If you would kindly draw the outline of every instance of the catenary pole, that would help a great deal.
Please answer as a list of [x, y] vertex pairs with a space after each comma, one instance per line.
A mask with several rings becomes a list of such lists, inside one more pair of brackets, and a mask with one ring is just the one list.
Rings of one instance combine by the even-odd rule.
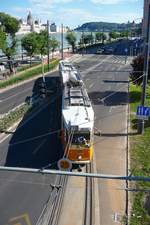
[[63, 49], [63, 35], [64, 37], [63, 30], [63, 24], [61, 24], [61, 58], [63, 61], [64, 57], [64, 55], [63, 52], [64, 54]]
[[48, 68], [48, 72], [50, 68], [50, 63], [49, 60], [50, 62], [49, 52], [50, 54], [49, 50], [50, 46], [49, 48], [49, 20], [47, 20], [47, 58]]
[[[144, 106], [145, 106], [146, 93], [147, 81], [148, 77], [149, 63], [149, 56], [150, 34], [150, 6], [149, 4], [148, 13], [148, 17], [146, 33], [145, 41], [144, 52], [144, 60], [143, 77], [142, 92], [141, 101], [141, 105]], [[138, 128], [138, 132], [139, 134], [143, 134], [144, 132], [144, 120], [139, 119]]]

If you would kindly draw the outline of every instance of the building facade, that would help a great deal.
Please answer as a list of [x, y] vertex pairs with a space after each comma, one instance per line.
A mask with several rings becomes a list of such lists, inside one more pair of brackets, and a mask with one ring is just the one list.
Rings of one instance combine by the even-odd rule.
[[57, 27], [55, 23], [51, 23], [50, 28], [50, 32], [57, 32]]

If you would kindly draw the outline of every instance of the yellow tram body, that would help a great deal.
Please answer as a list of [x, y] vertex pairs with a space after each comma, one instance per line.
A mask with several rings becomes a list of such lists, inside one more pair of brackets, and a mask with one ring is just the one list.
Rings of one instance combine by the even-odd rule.
[[62, 97], [62, 128], [61, 137], [62, 143], [64, 147], [64, 156], [69, 159], [72, 163], [77, 164], [81, 164], [90, 163], [92, 159], [93, 153], [93, 142], [94, 116], [94, 112], [84, 84], [78, 72], [70, 63], [65, 61], [61, 61], [59, 66], [63, 92]]

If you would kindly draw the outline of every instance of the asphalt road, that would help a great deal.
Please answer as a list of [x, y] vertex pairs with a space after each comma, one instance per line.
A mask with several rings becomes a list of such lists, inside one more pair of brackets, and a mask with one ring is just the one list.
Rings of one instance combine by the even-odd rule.
[[[25, 101], [27, 96], [32, 96], [38, 93], [37, 82], [38, 84], [39, 79], [35, 79], [28, 82], [17, 86], [13, 88], [7, 90], [1, 93], [0, 94], [0, 114], [6, 113], [10, 110], [14, 108], [19, 105]], [[53, 72], [52, 71], [51, 76], [53, 76], [57, 75], [57, 72]]]
[[[85, 55], [85, 60], [79, 66], [90, 97], [92, 101], [95, 114], [95, 128], [101, 131], [101, 136], [95, 136], [94, 143], [95, 155], [97, 167], [97, 171], [100, 173], [107, 174], [126, 175], [126, 158], [127, 154], [126, 150], [127, 132], [127, 113], [128, 91], [128, 81], [129, 71], [131, 69], [129, 65], [125, 63], [123, 56], [101, 55], [96, 56], [92, 54], [89, 58]], [[125, 182], [118, 181], [98, 180], [99, 190], [100, 216], [100, 225], [115, 225], [125, 215], [126, 203]]]
[[[26, 115], [20, 123], [16, 131], [6, 138], [0, 145], [0, 165], [5, 166], [37, 168], [42, 168], [52, 163], [51, 168], [55, 168], [57, 161], [61, 158], [63, 153], [58, 133], [49, 134], [43, 137], [29, 141], [29, 139], [60, 129], [60, 118], [61, 98], [59, 87], [57, 94], [56, 90], [47, 100], [48, 102], [46, 107], [40, 107], [40, 112], [33, 117]], [[37, 221], [44, 207], [45, 207], [52, 190], [51, 189], [50, 184], [55, 184], [57, 176], [48, 176], [22, 173], [0, 172], [0, 225], [13, 224], [30, 224], [34, 225]], [[47, 78], [49, 83], [53, 84], [56, 87], [58, 83], [58, 76], [51, 76]], [[26, 223], [28, 219], [31, 223]]]
[[[82, 50], [81, 53], [84, 53], [86, 51], [87, 54], [95, 54], [99, 48], [101, 48], [105, 47], [106, 49], [110, 47], [112, 47], [114, 50], [113, 54], [117, 56], [117, 55], [120, 56], [136, 56], [136, 55], [141, 53], [142, 51], [143, 46], [143, 42], [140, 38], [139, 40], [137, 39], [133, 40], [123, 39], [119, 41], [115, 41], [111, 43], [105, 44], [105, 46], [104, 46], [101, 44], [93, 47], [87, 47], [87, 49]], [[124, 50], [127, 49], [127, 52]]]
[[[102, 137], [95, 137], [95, 150], [98, 172], [102, 173], [121, 174], [125, 174], [126, 169], [125, 160], [126, 153], [123, 144], [126, 138], [125, 129], [127, 94], [127, 86], [128, 72], [116, 72], [120, 70], [128, 70], [129, 65], [125, 65], [124, 57], [120, 56], [104, 55], [97, 55], [84, 55], [82, 60], [77, 63], [88, 90], [94, 108], [96, 120], [95, 124], [98, 129], [101, 129]], [[19, 128], [4, 141], [0, 145], [0, 165], [40, 168], [57, 161], [62, 155], [61, 145], [57, 134], [50, 135], [31, 141], [24, 142], [20, 144], [17, 143], [48, 132], [59, 129], [60, 111], [59, 111], [61, 102], [58, 96], [57, 100], [50, 104], [34, 117]], [[0, 224], [4, 225], [18, 223], [29, 219], [32, 225], [36, 224], [37, 220], [41, 213], [51, 192], [50, 183], [56, 182], [56, 176], [31, 175], [12, 173], [0, 172]], [[100, 215], [101, 225], [110, 225], [115, 224], [113, 218], [115, 211], [123, 215], [125, 204], [122, 200], [125, 200], [125, 192], [111, 191], [124, 186], [124, 183], [113, 184], [103, 181], [99, 181], [100, 207]], [[26, 84], [26, 86], [19, 87], [15, 90], [10, 90], [2, 94], [3, 100], [10, 96], [9, 103], [4, 101], [0, 103], [4, 105], [9, 105], [16, 100], [20, 98], [20, 103], [25, 97], [36, 90], [36, 83], [33, 81]], [[49, 78], [49, 83], [55, 85], [55, 78]], [[31, 92], [24, 90], [31, 87]], [[49, 98], [53, 100], [56, 93]], [[115, 196], [121, 196], [115, 201]], [[21, 123], [22, 124], [26, 120], [26, 116]], [[54, 74], [57, 78], [58, 73]], [[14, 100], [12, 96], [14, 92]]]

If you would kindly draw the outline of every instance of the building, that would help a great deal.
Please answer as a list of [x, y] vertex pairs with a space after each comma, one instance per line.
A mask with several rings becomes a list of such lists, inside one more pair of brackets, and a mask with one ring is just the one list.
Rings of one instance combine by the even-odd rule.
[[144, 11], [142, 25], [142, 34], [144, 35], [142, 35], [145, 40], [146, 37], [146, 33], [148, 25], [148, 13], [150, 4], [150, 0], [144, 0]]
[[20, 22], [20, 28], [18, 32], [17, 31], [17, 35], [19, 35], [26, 34], [31, 32], [35, 32], [39, 33], [41, 30], [45, 30], [47, 25], [42, 24], [38, 19], [36, 20], [35, 21], [32, 15], [31, 11], [29, 11], [29, 12], [26, 19], [25, 20], [21, 19], [19, 20]]
[[50, 32], [57, 32], [57, 27], [55, 23], [51, 23], [50, 28]]

